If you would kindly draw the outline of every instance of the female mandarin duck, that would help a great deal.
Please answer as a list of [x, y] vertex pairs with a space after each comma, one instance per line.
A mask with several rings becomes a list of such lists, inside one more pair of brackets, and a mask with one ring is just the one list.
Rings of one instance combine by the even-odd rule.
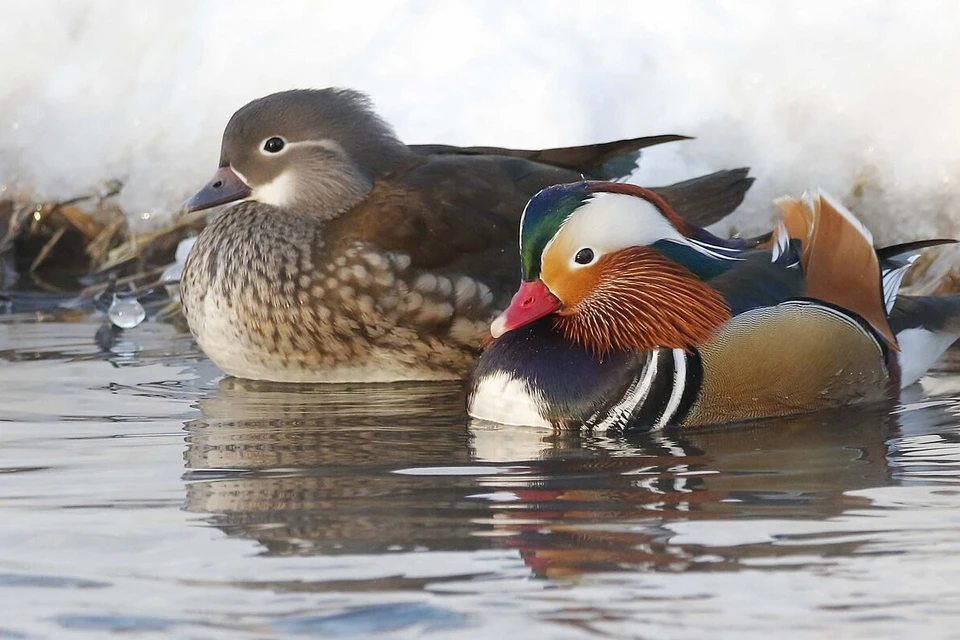
[[520, 223], [521, 284], [509, 307], [490, 326], [494, 339], [480, 359], [472, 380], [468, 403], [471, 416], [496, 422], [569, 428], [588, 427], [655, 429], [667, 426], [692, 427], [882, 400], [917, 380], [960, 334], [960, 295], [938, 298], [897, 296], [903, 275], [916, 256], [901, 256], [924, 247], [953, 241], [935, 240], [875, 250], [871, 235], [848, 211], [821, 192], [816, 198], [778, 200], [785, 219], [773, 233], [753, 241], [724, 240], [683, 220], [656, 194], [634, 185], [585, 181], [546, 188], [529, 201]]
[[[543, 187], [588, 176], [610, 179], [630, 172], [642, 147], [681, 138], [664, 136], [541, 151], [404, 145], [374, 112], [365, 96], [350, 90], [325, 89], [280, 92], [252, 102], [233, 115], [223, 134], [220, 168], [208, 185], [184, 205], [189, 212], [243, 199], [204, 228], [186, 262], [181, 283], [181, 299], [189, 327], [205, 353], [227, 373], [238, 377], [293, 382], [463, 378], [475, 360], [491, 319], [508, 304], [519, 266], [514, 252], [509, 251], [523, 204]], [[677, 211], [703, 224], [722, 218], [739, 204], [751, 181], [743, 170], [721, 172], [657, 190]]]

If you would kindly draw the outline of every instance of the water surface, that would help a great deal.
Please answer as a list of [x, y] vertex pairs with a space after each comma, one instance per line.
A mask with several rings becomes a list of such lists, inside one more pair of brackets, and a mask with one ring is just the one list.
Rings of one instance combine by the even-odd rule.
[[266, 638], [486, 638], [522, 634], [524, 638], [671, 637], [893, 637], [955, 635], [960, 619], [960, 361], [954, 356], [903, 396], [903, 404], [766, 422], [713, 433], [625, 439], [466, 423], [458, 384], [332, 385], [300, 388], [224, 379], [183, 332], [152, 322], [97, 346], [98, 321], [82, 317], [18, 316], [0, 321], [0, 638]]

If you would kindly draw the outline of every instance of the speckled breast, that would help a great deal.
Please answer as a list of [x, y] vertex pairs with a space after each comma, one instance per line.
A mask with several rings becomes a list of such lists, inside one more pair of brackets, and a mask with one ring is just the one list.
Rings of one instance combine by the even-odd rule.
[[325, 247], [322, 223], [315, 218], [254, 203], [241, 203], [222, 214], [203, 231], [186, 262], [181, 289], [185, 317], [202, 350], [226, 373], [239, 377], [289, 382], [330, 382], [460, 378], [464, 375], [485, 332], [491, 294], [480, 282], [413, 272], [407, 255], [355, 243], [336, 253]]

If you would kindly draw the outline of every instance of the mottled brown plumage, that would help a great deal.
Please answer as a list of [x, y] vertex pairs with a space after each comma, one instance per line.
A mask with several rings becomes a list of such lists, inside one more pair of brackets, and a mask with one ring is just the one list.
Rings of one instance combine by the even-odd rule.
[[[224, 134], [220, 169], [213, 181], [185, 205], [189, 211], [248, 197], [249, 201], [229, 208], [203, 231], [186, 263], [181, 288], [186, 319], [201, 348], [227, 373], [241, 377], [294, 382], [461, 378], [471, 366], [491, 318], [506, 305], [520, 269], [515, 250], [517, 224], [526, 201], [544, 186], [579, 178], [582, 172], [604, 177], [612, 159], [675, 137], [645, 138], [545, 152], [449, 147], [406, 147], [358, 93], [341, 90], [285, 92], [257, 100], [234, 114]], [[737, 206], [751, 181], [741, 170], [691, 180], [659, 190], [680, 212], [703, 224], [714, 222]]]

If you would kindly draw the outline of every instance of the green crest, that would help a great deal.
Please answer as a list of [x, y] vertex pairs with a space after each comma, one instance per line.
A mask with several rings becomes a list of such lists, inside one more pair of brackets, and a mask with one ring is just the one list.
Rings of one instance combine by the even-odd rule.
[[540, 278], [541, 258], [545, 247], [550, 242], [573, 212], [585, 203], [589, 196], [586, 182], [579, 182], [548, 187], [536, 194], [527, 204], [522, 219], [520, 236], [521, 278], [526, 281], [532, 281]]

